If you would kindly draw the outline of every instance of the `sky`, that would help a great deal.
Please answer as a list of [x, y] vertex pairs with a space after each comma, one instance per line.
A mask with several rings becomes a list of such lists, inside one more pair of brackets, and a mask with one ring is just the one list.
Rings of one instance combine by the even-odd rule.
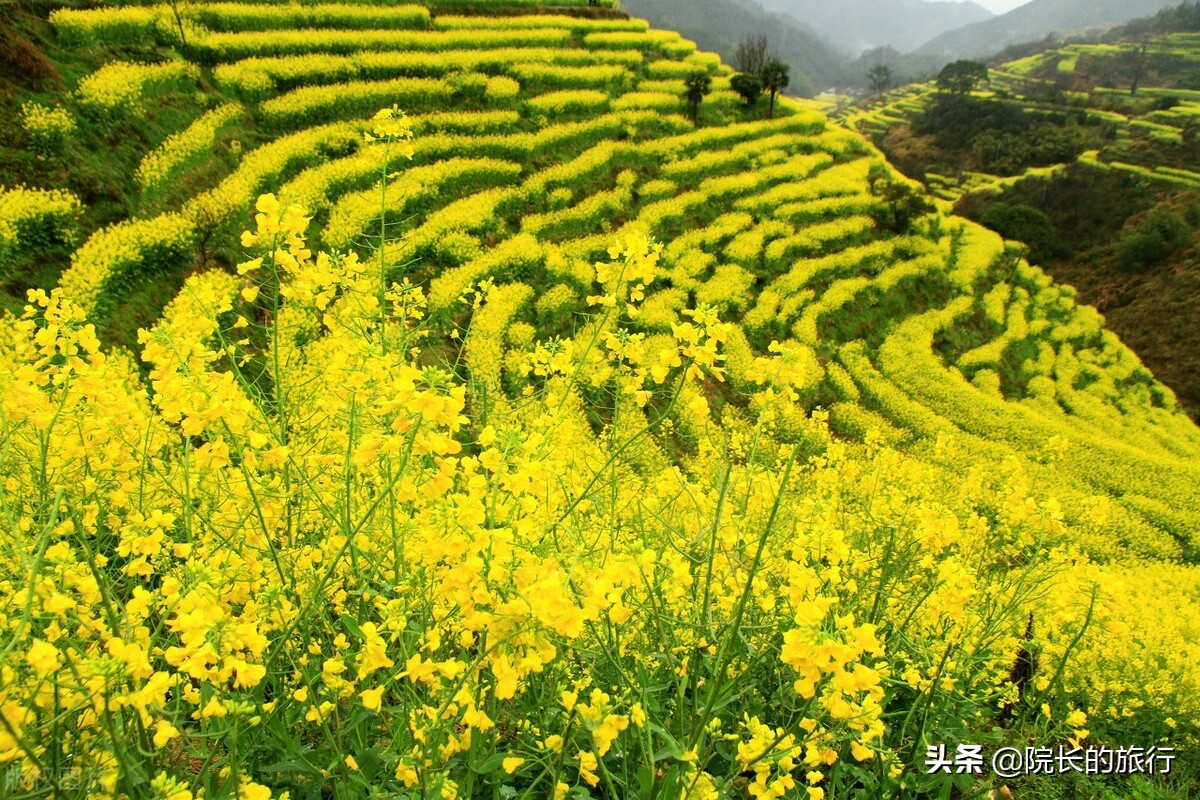
[[1029, 0], [977, 0], [975, 1], [997, 14], [1004, 13], [1024, 4]]

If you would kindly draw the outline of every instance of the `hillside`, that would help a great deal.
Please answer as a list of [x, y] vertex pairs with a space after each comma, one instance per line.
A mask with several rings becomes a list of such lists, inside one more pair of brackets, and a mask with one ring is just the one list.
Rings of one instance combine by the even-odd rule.
[[973, 0], [930, 2], [926, 0], [844, 0], [834, 3], [817, 0], [763, 0], [767, 9], [791, 16], [805, 24], [846, 53], [856, 58], [865, 50], [889, 45], [902, 53], [914, 50], [940, 34], [992, 18], [993, 14]]
[[1040, 40], [1051, 34], [1062, 36], [1109, 28], [1178, 4], [1180, 0], [1033, 0], [1005, 14], [936, 36], [917, 49], [919, 53], [943, 57], [948, 61], [960, 58], [982, 58], [996, 53], [1008, 46]]
[[[553, 8], [477, 0], [416, 5], [204, 3], [47, 9], [23, 5], [3, 24], [4, 51], [37, 67], [5, 79], [0, 108], [0, 271], [8, 309], [0, 319], [0, 758], [11, 786], [32, 797], [267, 798], [706, 798], [1054, 797], [1183, 800], [1200, 788], [1200, 428], [1098, 312], [990, 230], [936, 206], [864, 137], [787, 98], [743, 103], [727, 65], [686, 38], [610, 8], [569, 0]], [[958, 772], [929, 758], [976, 742], [991, 761], [999, 749], [1171, 747], [1128, 774]]]
[[791, 67], [792, 84], [788, 94], [807, 96], [844, 81], [844, 72], [848, 59], [814, 30], [793, 17], [771, 12], [753, 0], [631, 0], [621, 5], [635, 15], [647, 19], [653, 26], [678, 31], [705, 50], [718, 53], [727, 61], [731, 60], [739, 42], [749, 37], [767, 35], [771, 48]]
[[871, 136], [907, 174], [921, 180], [957, 210], [1029, 245], [1030, 258], [1082, 292], [1082, 300], [1100, 308], [1113, 328], [1177, 394], [1194, 418], [1200, 415], [1200, 333], [1191, 322], [1200, 287], [1194, 232], [1200, 227], [1200, 147], [1200, 47], [1195, 33], [1172, 33], [1050, 48], [991, 70], [991, 91], [964, 98], [938, 94], [931, 84], [906, 87], [846, 116], [846, 122]]

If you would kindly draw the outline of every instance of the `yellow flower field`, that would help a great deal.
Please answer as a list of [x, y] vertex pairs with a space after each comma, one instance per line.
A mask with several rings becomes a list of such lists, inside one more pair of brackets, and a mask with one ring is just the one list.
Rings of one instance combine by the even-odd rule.
[[[929, 208], [898, 225], [878, 185], [903, 194], [906, 185], [860, 137], [783, 101], [778, 119], [755, 119], [724, 95], [701, 103], [699, 127], [669, 108], [676, 64], [727, 80], [728, 69], [676, 35], [617, 17], [453, 17], [378, 6], [381, 30], [370, 30], [373, 6], [259, 7], [217, 3], [187, 11], [197, 63], [241, 89], [144, 159], [143, 180], [170, 184], [244, 111], [270, 138], [184, 202], [90, 232], [55, 287], [30, 289], [24, 313], [0, 321], [0, 794], [88, 798], [833, 798], [1011, 796], [1003, 779], [926, 772], [929, 746], [1174, 746], [1177, 774], [1196, 775], [1200, 721], [1200, 432], [1097, 314], [986, 230]], [[130, 350], [101, 340], [96, 326], [143, 279], [187, 266], [181, 288]], [[94, 42], [162, 24], [160, 8], [58, 12], [63, 29]], [[362, 53], [395, 42], [457, 65], [442, 72], [398, 57], [375, 76]], [[120, 62], [83, 86], [79, 106], [98, 103], [96, 86], [128, 71], [189, 81], [194, 64], [148, 69]], [[140, 77], [105, 111], [154, 103]], [[503, 70], [463, 51], [530, 50]], [[217, 242], [238, 256], [228, 267], [194, 255]], [[420, 107], [363, 113], [398, 91]]]

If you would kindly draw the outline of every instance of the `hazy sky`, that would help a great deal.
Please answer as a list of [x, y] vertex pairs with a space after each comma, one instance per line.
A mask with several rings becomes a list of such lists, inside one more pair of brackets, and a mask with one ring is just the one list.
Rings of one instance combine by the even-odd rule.
[[1029, 0], [975, 0], [995, 13], [1003, 13], [1025, 4]]

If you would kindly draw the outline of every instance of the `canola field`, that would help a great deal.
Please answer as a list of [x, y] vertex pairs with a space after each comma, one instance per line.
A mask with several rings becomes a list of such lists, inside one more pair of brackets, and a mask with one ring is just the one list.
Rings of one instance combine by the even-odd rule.
[[[990, 68], [987, 86], [974, 94], [1029, 111], [1078, 114], [1090, 121], [1113, 126], [1112, 142], [1100, 149], [1086, 150], [1076, 157], [1045, 167], [1031, 167], [1016, 175], [1002, 176], [966, 170], [955, 176], [927, 173], [923, 180], [935, 197], [952, 204], [971, 192], [997, 193], [1027, 177], [1037, 179], [1059, 173], [1072, 163], [1092, 169], [1122, 173], [1175, 189], [1200, 190], [1200, 168], [1184, 161], [1168, 146], [1194, 143], [1200, 119], [1200, 90], [1158, 85], [1200, 61], [1195, 34], [1172, 33], [1148, 38], [1143, 54], [1137, 41], [1118, 44], [1068, 44]], [[869, 101], [842, 109], [836, 115], [841, 123], [868, 136], [881, 134], [922, 114], [937, 94], [936, 80], [897, 88]], [[1128, 85], [1096, 85], [1102, 78], [1111, 80], [1112, 71], [1135, 55], [1146, 60], [1145, 83], [1132, 92]], [[1131, 142], [1140, 145], [1131, 151]]]
[[[1200, 432], [1098, 315], [983, 228], [931, 209], [899, 224], [886, 199], [908, 185], [861, 136], [786, 101], [747, 110], [729, 87], [730, 69], [686, 40], [607, 9], [490, 4], [195, 4], [58, 10], [51, 19], [61, 41], [113, 53], [148, 40], [181, 57], [142, 62], [115, 57], [52, 104], [26, 104], [23, 120], [30, 145], [63, 159], [78, 120], [142, 116], [175, 93], [209, 92], [209, 109], [146, 154], [134, 176], [146, 197], [174, 197], [218, 139], [250, 123], [268, 136], [218, 182], [167, 208], [92, 231], [80, 230], [81, 201], [49, 186], [0, 191], [0, 270], [17, 270], [51, 241], [76, 248], [57, 285], [31, 292], [24, 315], [0, 319], [0, 762], [10, 794], [111, 798], [871, 798], [1009, 790], [986, 777], [925, 772], [929, 745], [1175, 746], [1177, 772], [1195, 771], [1200, 719]], [[134, 351], [98, 340], [95, 325], [147, 277], [170, 269], [188, 276]], [[694, 125], [683, 97], [686, 78], [700, 70], [713, 79]], [[213, 241], [235, 242], [243, 257], [229, 270], [203, 260]]]

